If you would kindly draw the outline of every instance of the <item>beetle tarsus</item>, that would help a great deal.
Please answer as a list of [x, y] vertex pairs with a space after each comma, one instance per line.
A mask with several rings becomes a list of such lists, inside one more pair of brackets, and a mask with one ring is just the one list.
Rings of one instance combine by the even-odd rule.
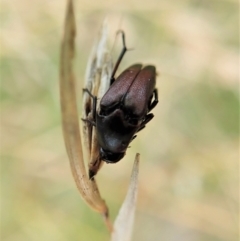
[[81, 89], [84, 91], [82, 92], [87, 92], [90, 96], [91, 98], [95, 98], [94, 94], [93, 96], [92, 93], [86, 88]]
[[96, 126], [96, 123], [94, 121], [87, 119], [81, 118], [82, 121], [87, 122], [93, 126]]
[[149, 113], [158, 103], [158, 90], [156, 89], [155, 88], [153, 92], [154, 96], [154, 101], [150, 104], [149, 109]]
[[96, 174], [97, 173], [91, 170], [89, 170], [89, 178], [90, 180], [94, 180], [94, 177]]
[[151, 113], [147, 115], [146, 114], [145, 119], [142, 123], [140, 127], [137, 132], [138, 132], [145, 128], [146, 124], [151, 120], [153, 119], [154, 115]]
[[131, 140], [131, 142], [138, 136], [136, 135], [134, 135]]

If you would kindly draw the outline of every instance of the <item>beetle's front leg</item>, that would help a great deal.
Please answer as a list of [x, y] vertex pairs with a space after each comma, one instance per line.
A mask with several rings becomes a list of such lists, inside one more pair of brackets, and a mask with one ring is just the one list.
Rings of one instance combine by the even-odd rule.
[[97, 126], [96, 125], [95, 121], [94, 121], [87, 119], [81, 118], [81, 120], [87, 122], [93, 126]]
[[158, 103], [158, 90], [156, 89], [155, 88], [153, 92], [154, 96], [154, 101], [150, 104], [148, 112], [150, 112]]
[[96, 126], [96, 122], [95, 124], [96, 119], [96, 115], [97, 101], [97, 97], [93, 95], [92, 94], [88, 89], [84, 88], [83, 91], [88, 93], [89, 95], [92, 99], [93, 100], [92, 111], [93, 120], [85, 119], [81, 119], [84, 121], [86, 121], [90, 123], [91, 125]]
[[146, 114], [145, 118], [137, 132], [141, 131], [144, 127], [145, 129], [145, 125], [155, 116], [151, 113], [147, 115]]

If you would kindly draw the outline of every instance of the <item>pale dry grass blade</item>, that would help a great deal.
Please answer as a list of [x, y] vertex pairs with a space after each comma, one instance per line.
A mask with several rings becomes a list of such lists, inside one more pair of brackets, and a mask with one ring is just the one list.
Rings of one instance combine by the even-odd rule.
[[[110, 85], [110, 81], [112, 70], [112, 60], [107, 43], [108, 35], [108, 28], [107, 19], [105, 19], [96, 42], [93, 47], [88, 62], [85, 79], [84, 88], [88, 90], [92, 95], [96, 96], [98, 100], [96, 109], [98, 110], [100, 100], [105, 93], [108, 89]], [[89, 177], [95, 176], [103, 163], [99, 156], [99, 147], [96, 135], [95, 129], [89, 122], [85, 121], [82, 124], [82, 137], [84, 146], [86, 151], [84, 151], [84, 157], [88, 160], [89, 170]], [[84, 91], [82, 101], [82, 118], [94, 121], [92, 116], [93, 112], [93, 101], [91, 96], [86, 92]]]
[[104, 215], [104, 216], [108, 222], [108, 209], [105, 203], [100, 196], [98, 191], [97, 186], [94, 180], [89, 180], [86, 171], [84, 164], [82, 150], [77, 109], [76, 101], [75, 86], [75, 81], [73, 69], [74, 51], [74, 41], [76, 33], [74, 13], [73, 2], [69, 0], [68, 3], [65, 22], [64, 33], [61, 49], [60, 78], [60, 94], [61, 100], [62, 120], [62, 124], [64, 136], [64, 139], [68, 155], [73, 176], [79, 191], [82, 197], [91, 208]]
[[135, 160], [134, 163], [130, 182], [127, 194], [116, 219], [114, 223], [114, 230], [112, 234], [111, 241], [130, 241], [134, 222], [135, 209], [136, 205], [137, 194], [138, 184], [139, 162], [139, 154], [136, 154]]

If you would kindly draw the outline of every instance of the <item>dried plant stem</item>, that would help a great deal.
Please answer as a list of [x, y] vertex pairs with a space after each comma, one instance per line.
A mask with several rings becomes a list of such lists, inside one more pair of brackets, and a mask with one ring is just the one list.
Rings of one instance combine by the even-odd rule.
[[65, 143], [70, 163], [72, 173], [79, 191], [82, 197], [91, 208], [102, 214], [105, 218], [108, 228], [111, 229], [111, 225], [108, 219], [108, 209], [104, 201], [100, 196], [95, 180], [89, 180], [86, 171], [83, 159], [82, 145], [80, 135], [78, 116], [76, 101], [75, 85], [75, 81], [73, 69], [74, 51], [74, 41], [76, 32], [73, 5], [72, 0], [69, 0], [68, 3], [65, 22], [64, 33], [61, 49], [60, 78], [60, 92], [62, 116], [62, 125]]
[[139, 159], [140, 155], [136, 153], [136, 155], [132, 171], [131, 178], [127, 194], [123, 203], [121, 207], [114, 223], [114, 230], [111, 237], [111, 241], [130, 241], [131, 239], [134, 221], [136, 203], [137, 197], [138, 183], [139, 163]]

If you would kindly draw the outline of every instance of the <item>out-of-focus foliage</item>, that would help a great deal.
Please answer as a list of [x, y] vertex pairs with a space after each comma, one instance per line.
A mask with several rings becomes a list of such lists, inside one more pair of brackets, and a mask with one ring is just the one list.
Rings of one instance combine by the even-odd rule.
[[[141, 152], [141, 165], [139, 179], [138, 201], [133, 240], [233, 241], [237, 239], [238, 213], [238, 190], [239, 124], [238, 113], [239, 107], [238, 84], [238, 1], [164, 1], [150, 0], [145, 2], [135, 1], [80, 1], [76, 2], [77, 32], [77, 54], [76, 71], [79, 83], [78, 94], [81, 95], [81, 85], [89, 54], [104, 17], [108, 15], [111, 25], [112, 38], [110, 44], [114, 41], [115, 31], [120, 28], [125, 30], [127, 46], [135, 49], [128, 52], [120, 66], [121, 71], [134, 62], [152, 63], [156, 65], [159, 73], [157, 84], [159, 91], [159, 104], [154, 110], [155, 117], [132, 143], [125, 158], [115, 165], [104, 165], [97, 176], [102, 195], [107, 202], [113, 220], [126, 194], [135, 153]], [[59, 73], [59, 53], [66, 2], [54, 0], [50, 1], [2, 0], [1, 5], [1, 63], [0, 67], [1, 83], [1, 197], [2, 201], [1, 224], [2, 228], [1, 241], [22, 241], [109, 240], [109, 236], [100, 217], [88, 208], [80, 198], [71, 175], [63, 140], [61, 128], [58, 79]], [[113, 55], [116, 60], [122, 44], [118, 40]]]

